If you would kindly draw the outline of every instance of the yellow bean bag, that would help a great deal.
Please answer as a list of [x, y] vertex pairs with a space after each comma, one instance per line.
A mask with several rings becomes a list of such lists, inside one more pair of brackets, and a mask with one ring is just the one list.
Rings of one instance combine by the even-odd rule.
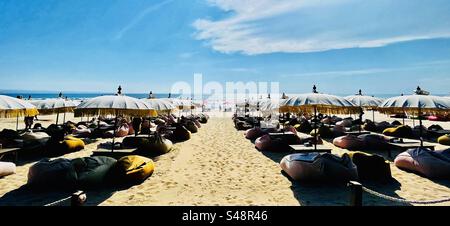
[[152, 160], [141, 156], [135, 155], [130, 156], [126, 156], [119, 159], [113, 167], [110, 178], [112, 179], [114, 183], [125, 184], [138, 184], [144, 181], [153, 174], [154, 170], [154, 164]]
[[75, 152], [79, 151], [85, 148], [85, 144], [83, 141], [83, 140], [73, 137], [67, 136], [61, 143], [61, 148], [64, 152], [68, 153]]
[[438, 138], [438, 143], [444, 145], [449, 145], [450, 147], [450, 134], [446, 134], [448, 135], [444, 135]]
[[409, 138], [413, 136], [413, 132], [411, 128], [412, 127], [402, 125], [394, 128], [388, 128], [383, 131], [383, 134], [387, 136], [390, 136], [402, 138]]

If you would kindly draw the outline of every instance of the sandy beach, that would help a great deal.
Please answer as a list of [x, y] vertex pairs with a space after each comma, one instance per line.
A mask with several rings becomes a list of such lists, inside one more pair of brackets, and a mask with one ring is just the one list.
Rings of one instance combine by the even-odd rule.
[[[154, 174], [142, 184], [120, 191], [105, 190], [99, 191], [87, 191], [88, 198], [87, 205], [137, 206], [212, 206], [216, 205], [225, 206], [247, 206], [251, 205], [262, 206], [344, 206], [349, 204], [348, 188], [344, 185], [306, 184], [291, 181], [281, 173], [279, 162], [287, 153], [275, 153], [261, 152], [255, 149], [253, 144], [244, 137], [244, 132], [235, 130], [229, 114], [219, 114], [214, 115], [189, 141], [176, 144], [176, 150], [154, 159], [156, 167]], [[433, 180], [400, 170], [391, 163], [391, 170], [395, 182], [387, 184], [370, 183], [362, 185], [388, 195], [409, 200], [430, 200], [448, 197], [450, 193], [450, 182]], [[40, 193], [32, 192], [22, 187], [26, 184], [29, 167], [40, 159], [19, 161], [16, 174], [0, 179], [0, 205], [43, 205], [63, 197], [68, 194], [54, 192]], [[99, 144], [108, 140], [102, 139], [89, 144], [82, 151], [61, 156], [65, 158], [89, 157]], [[364, 205], [403, 205], [364, 194]], [[1, 119], [0, 128], [15, 128], [15, 119]], [[46, 126], [54, 120], [55, 116], [40, 116], [38, 122]], [[338, 148], [329, 143], [325, 144], [333, 148], [333, 153], [340, 154], [346, 151]], [[72, 114], [67, 114], [67, 120], [77, 121]], [[389, 119], [385, 116], [376, 114], [377, 120]], [[379, 154], [392, 161], [386, 153], [380, 152]], [[445, 128], [450, 128], [450, 124], [439, 122]], [[447, 147], [437, 145], [436, 150], [444, 149]], [[449, 205], [448, 201], [437, 205]], [[427, 121], [424, 125], [437, 123]], [[399, 153], [393, 152], [394, 158]]]

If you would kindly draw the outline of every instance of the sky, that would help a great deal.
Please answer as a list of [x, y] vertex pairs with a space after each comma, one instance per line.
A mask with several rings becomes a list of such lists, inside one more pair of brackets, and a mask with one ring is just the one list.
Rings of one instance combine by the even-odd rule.
[[356, 93], [361, 88], [365, 94], [390, 94], [411, 93], [418, 85], [434, 94], [450, 94], [450, 1], [446, 0], [328, 0], [324, 1], [308, 0], [91, 0], [0, 0], [0, 90], [43, 90], [97, 92], [114, 92], [119, 84], [123, 87], [124, 92], [135, 93], [159, 92], [168, 93], [175, 82], [182, 81], [193, 83], [193, 73], [203, 73], [204, 84], [210, 81], [224, 82], [279, 82], [281, 92], [298, 93], [310, 92], [312, 85], [316, 84], [320, 92], [338, 94]]

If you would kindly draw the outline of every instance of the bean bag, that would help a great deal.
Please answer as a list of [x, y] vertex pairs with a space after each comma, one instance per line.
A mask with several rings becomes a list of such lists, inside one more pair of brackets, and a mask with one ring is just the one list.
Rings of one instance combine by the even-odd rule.
[[333, 142], [334, 145], [340, 148], [351, 150], [363, 150], [365, 147], [365, 142], [361, 139], [353, 135], [348, 135], [340, 137], [334, 139]]
[[428, 117], [427, 119], [431, 121], [447, 121], [447, 118], [445, 116], [441, 116], [437, 115], [435, 116], [428, 116]]
[[374, 132], [378, 132], [379, 131], [375, 123], [371, 122], [367, 122], [363, 125], [363, 129], [366, 131]]
[[70, 133], [75, 129], [77, 128], [75, 123], [68, 121], [70, 122], [67, 122], [62, 126], [65, 132], [66, 133]]
[[105, 131], [102, 136], [104, 138], [114, 138], [114, 130], [107, 130], [109, 131]]
[[444, 179], [450, 179], [450, 149], [445, 150], [441, 151], [432, 151], [428, 149], [422, 148], [414, 148], [402, 153], [397, 156], [394, 162], [398, 168], [410, 171], [424, 176], [429, 178]]
[[428, 127], [428, 130], [433, 131], [438, 131], [443, 130], [443, 127], [439, 126], [441, 125], [434, 124], [435, 125], [430, 125], [432, 126]]
[[406, 126], [397, 126], [399, 127], [385, 129], [383, 132], [384, 135], [389, 136], [403, 138], [409, 138], [413, 136], [413, 132], [411, 128], [412, 127]]
[[389, 123], [385, 121], [381, 121], [383, 122], [377, 123], [375, 124], [377, 128], [376, 132], [382, 132], [386, 129], [396, 127], [394, 126]]
[[[321, 136], [319, 137], [326, 138], [331, 138], [333, 137], [333, 133], [329, 127], [325, 126], [322, 126], [317, 129], [317, 134]], [[312, 130], [310, 134], [312, 136], [314, 136], [314, 130]]]
[[24, 145], [26, 146], [28, 145], [32, 145], [36, 144], [45, 145], [46, 143], [50, 138], [50, 137], [47, 133], [43, 132], [27, 132], [21, 135], [21, 139], [24, 141]]
[[71, 162], [71, 160], [63, 158], [52, 160], [48, 159], [44, 159], [31, 166], [28, 173], [28, 179], [27, 184], [34, 188], [39, 189], [44, 189], [48, 190], [57, 189], [74, 189], [76, 186], [77, 178], [77, 174]]
[[11, 175], [16, 173], [16, 165], [14, 163], [8, 162], [0, 162], [0, 178]]
[[291, 132], [295, 134], [296, 136], [297, 134], [297, 130], [294, 128], [295, 127], [290, 125], [283, 128], [284, 133], [285, 132]]
[[288, 152], [290, 149], [289, 145], [281, 140], [282, 139], [274, 139], [273, 141], [269, 135], [264, 135], [256, 139], [255, 143], [255, 147], [260, 151], [273, 152]]
[[82, 189], [86, 189], [97, 188], [102, 187], [107, 185], [107, 177], [110, 170], [114, 165], [117, 161], [113, 158], [104, 156], [99, 156], [95, 157], [91, 157], [77, 158], [70, 161], [77, 175], [76, 187]]
[[396, 120], [392, 122], [391, 125], [397, 127], [402, 125], [402, 123], [397, 120]]
[[352, 125], [352, 120], [348, 119], [344, 119], [344, 120], [337, 122], [336, 125], [339, 125], [345, 127], [351, 127]]
[[197, 120], [193, 120], [193, 121], [195, 124], [197, 128], [201, 128], [201, 123]]
[[448, 134], [446, 135], [444, 135], [438, 138], [438, 143], [443, 145], [447, 145], [450, 146], [450, 135]]
[[372, 180], [380, 180], [384, 181], [392, 179], [391, 171], [389, 162], [381, 156], [377, 155], [373, 155], [361, 152], [349, 152], [348, 154], [352, 161], [357, 167], [359, 179]]
[[345, 134], [345, 127], [339, 125], [335, 125], [332, 130], [333, 136], [334, 137], [344, 136]]
[[205, 124], [209, 121], [208, 120], [207, 118], [202, 116], [203, 117], [200, 117], [199, 121], [201, 124]]
[[69, 136], [62, 141], [58, 141], [52, 138], [47, 142], [46, 147], [47, 151], [51, 154], [65, 154], [79, 151], [85, 148], [85, 143], [80, 139]]
[[194, 122], [190, 121], [188, 121], [185, 125], [186, 129], [187, 129], [192, 133], [197, 133], [198, 131], [198, 129]]
[[373, 134], [362, 134], [364, 135], [360, 135], [357, 137], [363, 141], [365, 145], [365, 149], [370, 150], [390, 150], [392, 147], [390, 143], [389, 144], [388, 139], [381, 135]]
[[313, 129], [311, 125], [308, 121], [303, 121], [303, 123], [302, 121], [298, 127], [296, 127], [297, 132], [305, 133], [309, 134]]
[[321, 122], [325, 124], [331, 124], [333, 121], [331, 117], [327, 117], [321, 120]]
[[191, 132], [184, 127], [183, 125], [179, 124], [175, 124], [175, 129], [172, 134], [168, 137], [169, 140], [179, 142], [186, 141], [190, 139], [191, 137]]
[[82, 137], [85, 138], [90, 136], [92, 132], [90, 129], [84, 126], [79, 126], [74, 130], [73, 129], [72, 134], [78, 136], [78, 137]]
[[358, 179], [358, 173], [356, 167], [351, 160], [349, 156], [345, 154], [341, 157], [336, 156], [328, 153], [298, 153], [286, 156], [282, 159], [280, 165], [283, 171], [287, 173], [293, 180], [315, 182], [346, 182]]
[[124, 137], [128, 135], [129, 133], [129, 128], [128, 124], [123, 124], [118, 128], [116, 129], [115, 134], [116, 137]]
[[145, 156], [152, 156], [164, 154], [169, 152], [173, 150], [173, 143], [168, 139], [164, 138], [159, 134], [156, 135], [151, 137], [147, 139], [142, 139], [142, 144], [138, 144], [138, 148], [137, 153], [139, 153]]
[[255, 140], [263, 135], [267, 134], [261, 129], [262, 128], [256, 127], [251, 129], [250, 129], [245, 132], [245, 135], [246, 139], [253, 140]]
[[152, 160], [147, 158], [135, 155], [130, 156], [126, 156], [121, 158], [115, 163], [110, 172], [110, 179], [112, 183], [123, 185], [132, 184], [138, 184], [144, 181], [153, 174], [154, 170], [154, 164]]
[[135, 135], [135, 131], [132, 125], [132, 123], [130, 123], [128, 124], [129, 130], [128, 135]]

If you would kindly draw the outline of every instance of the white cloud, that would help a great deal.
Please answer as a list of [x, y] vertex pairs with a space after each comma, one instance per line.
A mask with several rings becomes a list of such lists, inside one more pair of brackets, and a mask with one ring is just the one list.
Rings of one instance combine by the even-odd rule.
[[230, 13], [229, 17], [219, 20], [197, 19], [193, 25], [197, 31], [195, 35], [196, 39], [206, 41], [214, 50], [225, 53], [239, 52], [251, 55], [278, 52], [314, 52], [335, 49], [377, 47], [399, 42], [423, 39], [450, 37], [450, 2], [443, 0], [432, 0], [428, 1], [414, 0], [379, 0], [375, 1], [357, 0], [330, 0], [326, 1], [308, 0], [208, 0], [210, 4]]

